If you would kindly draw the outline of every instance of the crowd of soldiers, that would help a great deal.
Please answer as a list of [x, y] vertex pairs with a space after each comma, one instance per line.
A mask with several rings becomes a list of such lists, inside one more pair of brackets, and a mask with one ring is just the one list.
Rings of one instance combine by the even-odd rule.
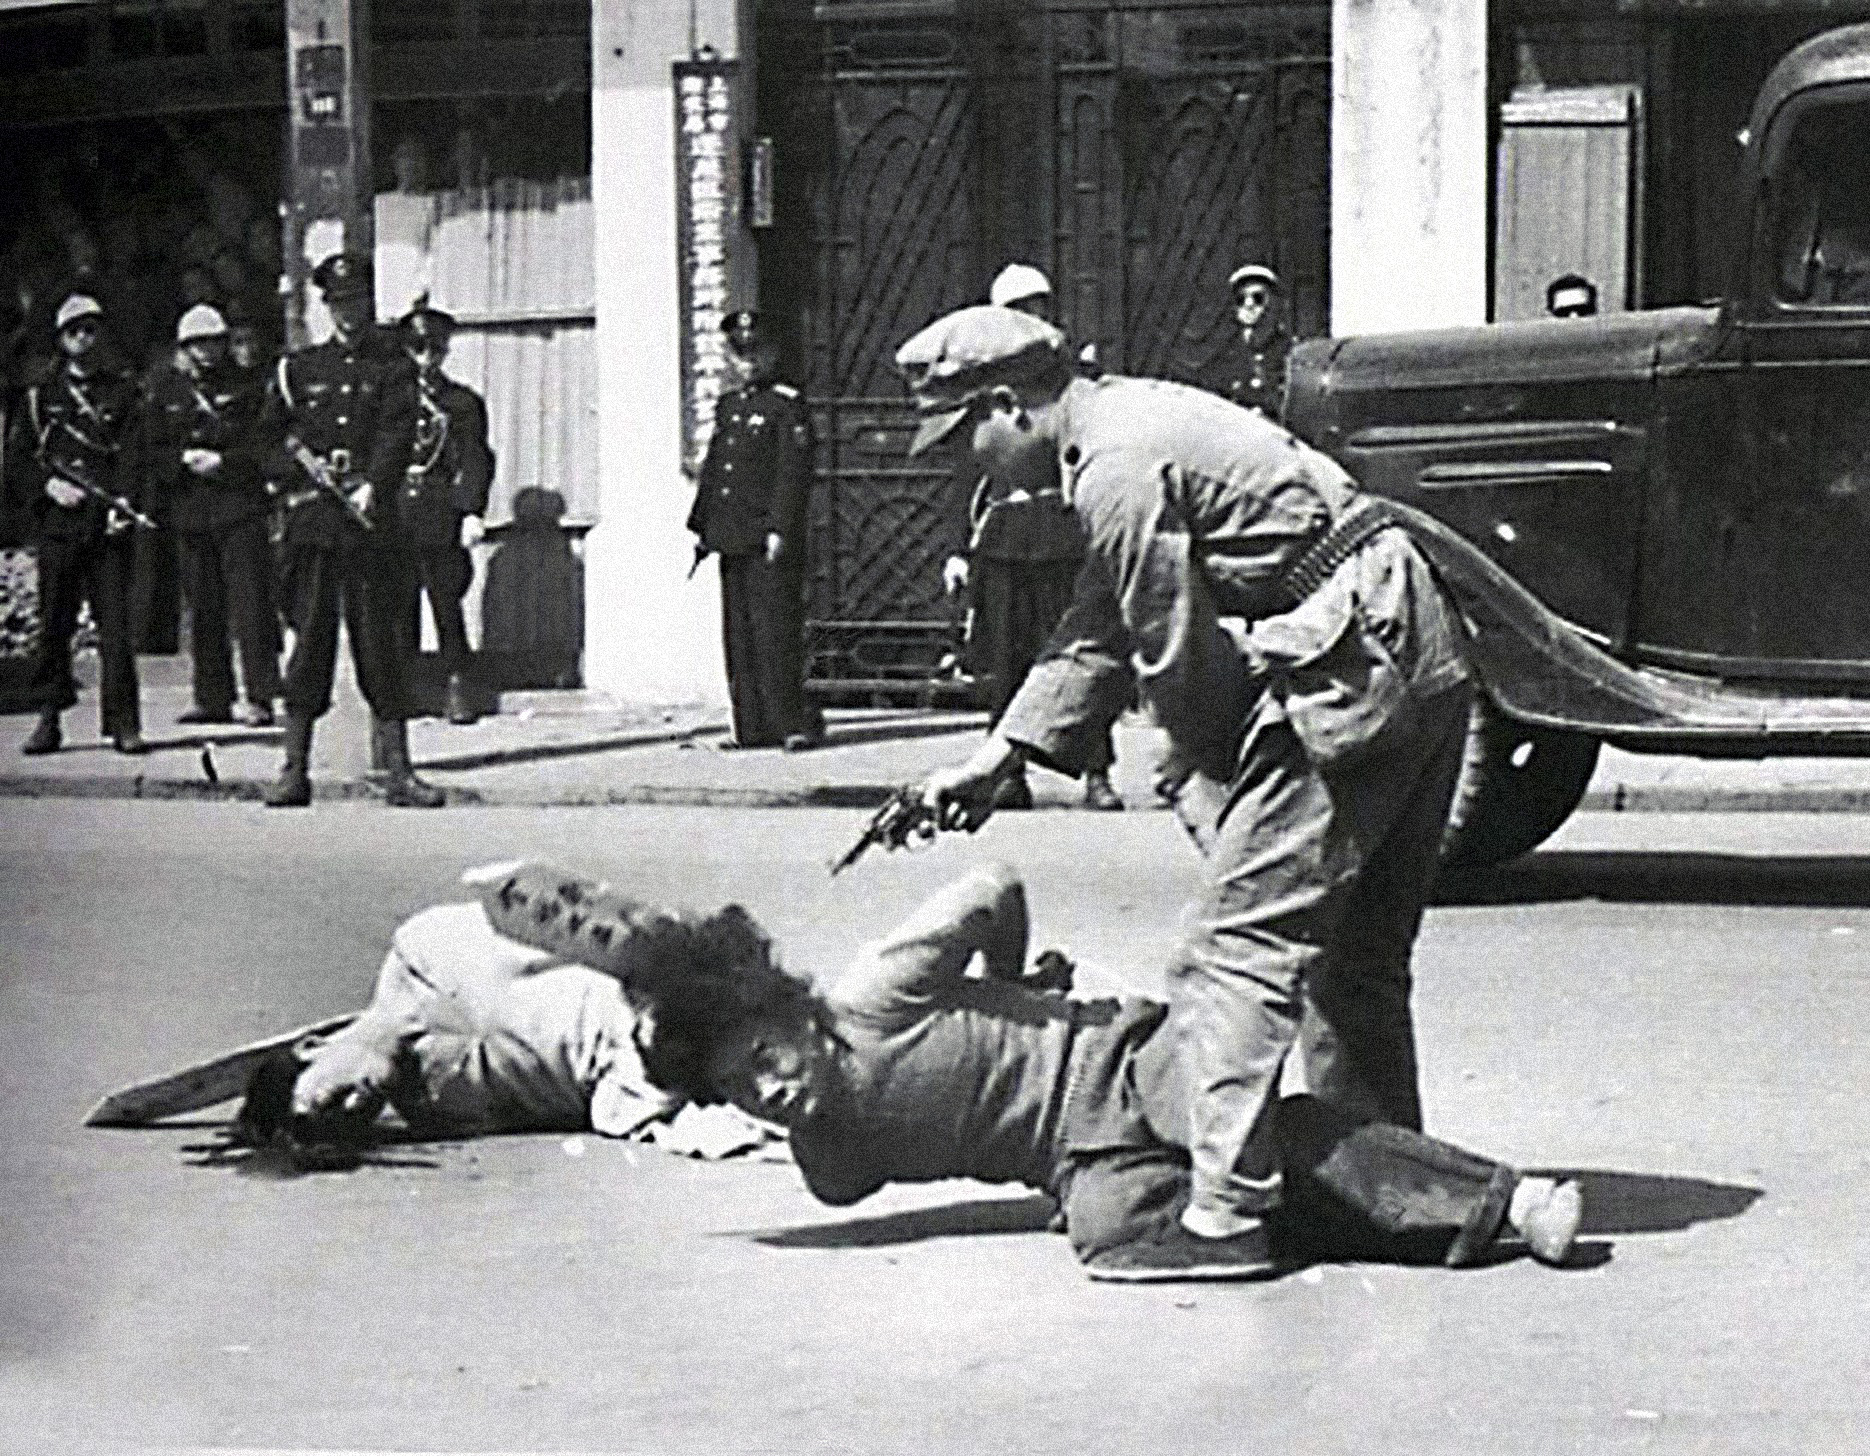
[[[335, 326], [329, 340], [284, 355], [269, 371], [233, 357], [226, 317], [209, 303], [189, 307], [177, 322], [175, 354], [144, 386], [111, 348], [109, 313], [94, 296], [74, 292], [56, 310], [57, 355], [9, 403], [5, 474], [8, 504], [31, 515], [38, 554], [41, 623], [30, 682], [40, 716], [22, 751], [46, 755], [63, 746], [62, 713], [76, 701], [70, 646], [82, 604], [90, 603], [100, 654], [99, 721], [103, 736], [125, 755], [145, 752], [129, 606], [133, 532], [168, 527], [179, 535], [192, 614], [193, 704], [180, 721], [271, 726], [283, 700], [285, 762], [265, 801], [277, 808], [309, 804], [312, 729], [330, 706], [340, 620], [347, 628], [360, 689], [373, 714], [373, 752], [389, 803], [431, 808], [443, 795], [411, 770], [406, 727], [421, 594], [427, 592], [448, 674], [448, 718], [472, 722], [475, 708], [461, 603], [472, 575], [468, 548], [480, 539], [494, 465], [481, 398], [442, 372], [454, 320], [424, 303], [390, 329], [374, 324], [369, 258], [342, 252], [327, 258], [312, 273]], [[292, 637], [281, 673], [282, 618]]]

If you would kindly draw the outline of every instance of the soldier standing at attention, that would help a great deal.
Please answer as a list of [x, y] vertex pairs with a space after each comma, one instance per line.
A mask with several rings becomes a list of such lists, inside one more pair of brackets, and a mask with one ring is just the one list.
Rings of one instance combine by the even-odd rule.
[[811, 748], [823, 740], [822, 720], [803, 698], [803, 588], [806, 504], [811, 467], [809, 426], [799, 391], [777, 379], [777, 356], [752, 311], [738, 311], [724, 321], [730, 349], [742, 371], [742, 384], [722, 394], [713, 431], [700, 469], [698, 493], [686, 525], [698, 536], [697, 554], [719, 554], [724, 641], [733, 723], [732, 746], [744, 748], [783, 746], [790, 752]]
[[40, 705], [39, 721], [21, 749], [26, 754], [50, 754], [62, 746], [60, 713], [76, 703], [70, 646], [82, 602], [90, 601], [96, 624], [101, 671], [99, 729], [120, 754], [143, 754], [138, 679], [130, 621], [133, 516], [109, 500], [113, 497], [139, 512], [143, 483], [141, 452], [142, 397], [138, 383], [109, 360], [103, 345], [104, 308], [91, 296], [73, 293], [56, 312], [60, 359], [47, 376], [27, 387], [12, 433], [8, 474], [36, 517], [41, 622], [32, 675], [32, 690]]
[[447, 673], [446, 712], [450, 723], [471, 724], [478, 716], [467, 678], [471, 662], [462, 604], [474, 573], [469, 549], [480, 541], [494, 465], [485, 406], [477, 392], [449, 378], [443, 370], [456, 320], [448, 313], [422, 304], [401, 320], [402, 341], [416, 367], [418, 395], [413, 453], [398, 501], [403, 539], [414, 568], [406, 625], [412, 644], [418, 641], [421, 598], [427, 595]]
[[1206, 384], [1214, 392], [1277, 421], [1281, 419], [1291, 336], [1280, 315], [1282, 288], [1276, 271], [1262, 264], [1248, 264], [1236, 269], [1228, 279], [1238, 332], [1234, 334]]
[[1267, 1221], [1284, 1196], [1272, 1109], [1286, 1057], [1297, 1046], [1311, 1092], [1355, 1113], [1421, 1128], [1409, 963], [1464, 747], [1471, 692], [1459, 619], [1396, 515], [1331, 461], [1265, 417], [1194, 388], [1145, 378], [1074, 379], [1061, 333], [1013, 309], [977, 306], [937, 319], [896, 354], [924, 420], [911, 451], [945, 445], [990, 472], [1025, 473], [1056, 456], [1066, 497], [1087, 528], [1089, 551], [1070, 608], [995, 729], [967, 762], [931, 775], [922, 792], [946, 825], [977, 825], [991, 812], [994, 784], [1023, 759], [1080, 769], [1102, 716], [1137, 689], [1170, 741], [1176, 812], [1206, 858], [1206, 872], [1170, 967], [1168, 1024], [1190, 1076], [1186, 1145], [1192, 1164], [1189, 1201], [1174, 1229], [1137, 1256], [1163, 1277], [1222, 1264], [1237, 1269], [1270, 1260]]
[[238, 647], [246, 700], [239, 706], [238, 721], [251, 727], [271, 726], [280, 686], [269, 583], [271, 552], [265, 526], [270, 504], [261, 473], [265, 447], [257, 428], [264, 403], [264, 381], [229, 359], [225, 318], [213, 307], [202, 303], [187, 310], [177, 324], [177, 357], [155, 374], [149, 404], [150, 463], [169, 491], [169, 522], [180, 537], [186, 588], [192, 611], [193, 706], [177, 716], [181, 723], [222, 723], [235, 721], [233, 664], [228, 630]]
[[[1038, 477], [1028, 481], [981, 475], [969, 504], [969, 536], [966, 552], [951, 555], [944, 567], [944, 584], [950, 593], [969, 588], [974, 609], [971, 637], [975, 671], [985, 682], [991, 726], [996, 724], [1069, 604], [1085, 548], [1083, 530], [1061, 494], [1056, 461], [1040, 459]], [[1052, 322], [1054, 296], [1047, 276], [1034, 266], [1015, 263], [1003, 269], [990, 286], [990, 302]], [[1114, 749], [1108, 721], [1091, 738], [1084, 774], [1084, 801], [1092, 810], [1121, 810], [1124, 804], [1109, 782]], [[996, 809], [1031, 809], [1033, 795], [1022, 767], [1009, 772], [995, 788]]]
[[369, 257], [340, 252], [319, 263], [312, 275], [334, 318], [332, 338], [290, 354], [278, 362], [267, 404], [264, 437], [280, 444], [273, 477], [288, 481], [283, 541], [283, 593], [296, 638], [286, 673], [285, 763], [265, 799], [271, 807], [305, 806], [310, 802], [309, 758], [315, 720], [330, 708], [340, 618], [348, 631], [359, 687], [372, 712], [376, 746], [385, 770], [385, 799], [393, 805], [436, 808], [444, 801], [440, 790], [416, 777], [410, 765], [402, 630], [406, 600], [394, 495], [410, 460], [416, 410], [415, 371], [400, 347], [373, 324]]

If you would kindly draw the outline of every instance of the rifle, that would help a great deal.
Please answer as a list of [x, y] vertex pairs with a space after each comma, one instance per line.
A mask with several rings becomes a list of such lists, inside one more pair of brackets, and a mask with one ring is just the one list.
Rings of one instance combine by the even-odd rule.
[[936, 810], [926, 803], [919, 786], [909, 785], [896, 790], [871, 818], [858, 838], [830, 867], [830, 874], [834, 877], [853, 864], [871, 848], [880, 845], [887, 849], [900, 849], [908, 846], [912, 839], [925, 842], [933, 839], [939, 823]]
[[286, 450], [318, 490], [336, 501], [354, 523], [364, 530], [374, 529], [374, 523], [344, 488], [332, 464], [317, 455], [295, 436], [287, 436]]
[[160, 529], [160, 523], [133, 505], [124, 497], [111, 492], [88, 478], [88, 472], [81, 468], [74, 468], [64, 461], [46, 466], [51, 473], [75, 485], [88, 496], [102, 503], [111, 511], [121, 515], [138, 528], [154, 531]]

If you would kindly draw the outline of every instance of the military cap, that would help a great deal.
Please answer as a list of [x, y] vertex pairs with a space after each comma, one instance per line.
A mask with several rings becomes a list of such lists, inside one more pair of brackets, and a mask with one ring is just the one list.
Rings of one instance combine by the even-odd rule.
[[314, 267], [311, 277], [313, 283], [328, 300], [370, 295], [372, 290], [370, 270], [372, 262], [367, 255], [357, 252], [339, 252], [328, 256]]
[[456, 318], [447, 312], [426, 304], [419, 304], [401, 319], [398, 326], [405, 344], [411, 347], [429, 340], [444, 344], [450, 339], [457, 326]]
[[74, 323], [86, 318], [101, 318], [104, 314], [103, 306], [93, 297], [85, 294], [73, 293], [66, 298], [56, 312], [56, 327], [60, 332]]
[[177, 323], [176, 342], [184, 344], [196, 339], [223, 336], [229, 331], [226, 320], [218, 309], [208, 304], [197, 304], [185, 311]]
[[975, 403], [999, 386], [1017, 386], [1068, 373], [1065, 335], [1045, 321], [1018, 310], [988, 304], [965, 307], [934, 321], [902, 345], [895, 356], [896, 366], [913, 393], [922, 422], [908, 452], [913, 456], [926, 451], [962, 423]]
[[1552, 280], [1546, 288], [1546, 301], [1548, 313], [1561, 317], [1587, 316], [1598, 312], [1598, 289], [1588, 278], [1576, 273], [1566, 273]]
[[992, 282], [989, 294], [989, 303], [999, 306], [1010, 306], [1019, 302], [1038, 297], [1051, 297], [1053, 289], [1045, 273], [1033, 266], [1022, 263], [1013, 263], [1002, 269]]
[[1270, 267], [1263, 264], [1253, 263], [1240, 266], [1229, 275], [1228, 284], [1230, 291], [1236, 291], [1245, 283], [1255, 280], [1263, 282], [1271, 289], [1277, 291], [1281, 289], [1282, 285], [1277, 273]]
[[760, 332], [760, 317], [756, 311], [748, 309], [729, 311], [723, 316], [721, 327], [723, 333], [749, 332], [756, 334]]

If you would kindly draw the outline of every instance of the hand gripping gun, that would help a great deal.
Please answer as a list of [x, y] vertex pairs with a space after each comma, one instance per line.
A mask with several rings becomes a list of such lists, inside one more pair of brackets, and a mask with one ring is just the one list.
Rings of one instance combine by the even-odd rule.
[[342, 467], [317, 455], [299, 439], [289, 436], [286, 441], [286, 450], [318, 490], [335, 500], [344, 510], [347, 516], [362, 529], [371, 530], [375, 526], [366, 513], [345, 489], [339, 476]]
[[829, 868], [833, 877], [853, 864], [874, 846], [893, 850], [907, 847], [913, 842], [927, 842], [933, 839], [939, 826], [938, 812], [925, 802], [920, 785], [908, 785], [896, 790], [876, 812], [856, 840]]

